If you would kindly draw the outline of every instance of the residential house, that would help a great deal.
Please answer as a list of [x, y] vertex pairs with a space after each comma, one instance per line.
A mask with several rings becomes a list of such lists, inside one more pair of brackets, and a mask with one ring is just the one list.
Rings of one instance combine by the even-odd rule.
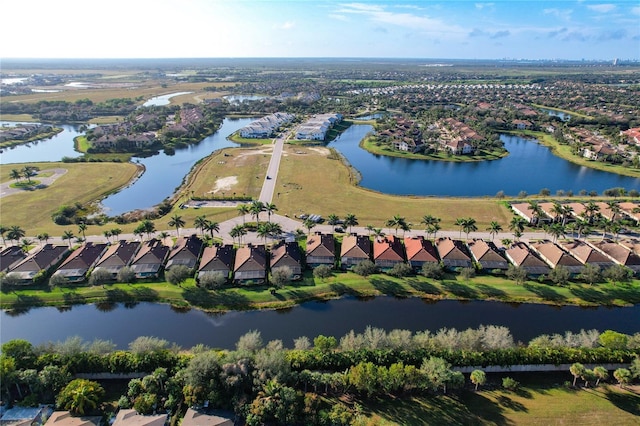
[[57, 269], [54, 275], [65, 277], [69, 282], [82, 282], [86, 277], [87, 272], [94, 267], [100, 258], [107, 249], [108, 245], [104, 243], [98, 243], [86, 242], [72, 253]]
[[624, 239], [617, 241], [619, 244], [635, 253], [636, 254], [640, 255], [640, 240], [634, 239]]
[[572, 275], [576, 275], [582, 272], [584, 268], [583, 264], [560, 246], [552, 241], [546, 240], [539, 241], [530, 243], [531, 249], [535, 251], [541, 259], [543, 259], [551, 268], [555, 268], [561, 266], [567, 269]]
[[317, 232], [308, 236], [306, 244], [306, 263], [311, 269], [323, 264], [333, 267], [334, 266], [336, 253], [335, 248], [335, 240], [333, 234], [324, 234]]
[[341, 269], [349, 269], [363, 261], [371, 259], [371, 241], [369, 237], [362, 235], [352, 234], [344, 237], [342, 243], [340, 257]]
[[234, 426], [233, 414], [229, 413], [224, 413], [214, 409], [212, 412], [205, 412], [191, 408], [188, 408], [183, 419], [182, 418], [181, 426]]
[[528, 275], [535, 276], [547, 274], [551, 271], [548, 265], [534, 254], [524, 242], [515, 242], [506, 250], [505, 254], [508, 260], [516, 266], [525, 269]]
[[570, 253], [583, 264], [591, 264], [597, 266], [602, 270], [615, 265], [615, 262], [585, 242], [580, 240], [573, 240], [562, 244], [563, 248]]
[[113, 422], [112, 426], [164, 426], [168, 419], [168, 414], [144, 415], [137, 413], [135, 409], [120, 409], [117, 414]]
[[589, 242], [590, 245], [612, 260], [617, 264], [624, 266], [632, 270], [636, 275], [640, 270], [640, 256], [622, 245], [610, 240], [604, 240], [597, 242]]
[[260, 283], [264, 282], [266, 278], [267, 262], [265, 247], [262, 245], [257, 245], [248, 244], [248, 245], [240, 248], [236, 251], [234, 271], [234, 281], [240, 284], [245, 283], [256, 282]]
[[302, 254], [299, 246], [297, 242], [289, 242], [281, 241], [271, 249], [270, 264], [271, 271], [279, 267], [289, 267], [292, 272], [292, 279], [296, 280], [302, 278]]
[[438, 264], [439, 262], [437, 251], [431, 241], [421, 236], [415, 237], [405, 237], [404, 240], [407, 262], [416, 270], [421, 269], [425, 263], [429, 263]]
[[199, 265], [198, 274], [199, 279], [204, 273], [220, 273], [228, 279], [233, 270], [234, 250], [233, 246], [228, 244], [220, 246], [216, 245], [204, 248]]
[[374, 262], [380, 269], [385, 270], [391, 269], [397, 264], [405, 262], [404, 251], [401, 240], [391, 235], [389, 236], [376, 238], [373, 245], [373, 256]]
[[166, 261], [170, 249], [168, 246], [164, 245], [162, 241], [154, 238], [142, 244], [130, 265], [137, 278], [145, 278], [158, 277], [161, 269]]
[[178, 239], [172, 248], [169, 254], [165, 269], [169, 269], [175, 265], [184, 265], [191, 269], [195, 268], [201, 253], [203, 245], [202, 240], [194, 234], [190, 236]]
[[526, 130], [531, 128], [532, 127], [532, 123], [530, 121], [526, 120], [521, 120], [517, 119], [512, 121], [513, 126], [517, 129], [520, 130]]
[[640, 127], [635, 127], [637, 128], [631, 128], [625, 131], [620, 131], [620, 135], [626, 137], [627, 143], [632, 144], [639, 145], [640, 147]]
[[550, 221], [550, 219], [545, 215], [539, 217], [535, 215], [533, 211], [529, 207], [532, 205], [528, 203], [515, 203], [510, 205], [510, 206], [514, 213], [523, 218], [530, 224], [533, 225], [543, 221]]
[[632, 202], [620, 202], [618, 206], [621, 209], [622, 213], [634, 221], [636, 225], [640, 223], [640, 205]]
[[438, 253], [443, 265], [447, 268], [470, 267], [472, 266], [472, 261], [467, 249], [462, 241], [458, 240], [453, 240], [447, 237], [441, 237], [436, 240], [436, 246]]
[[18, 246], [8, 246], [0, 252], [0, 272], [5, 272], [9, 270], [20, 262], [28, 256], [28, 254], [22, 250], [22, 248]]
[[32, 283], [33, 278], [41, 271], [48, 271], [53, 267], [63, 260], [68, 251], [67, 246], [55, 246], [51, 244], [46, 244], [38, 250], [13, 266], [8, 272], [12, 274], [17, 274], [20, 278], [23, 284], [27, 284]]
[[102, 269], [111, 273], [114, 280], [117, 276], [117, 273], [123, 268], [129, 266], [133, 260], [140, 246], [140, 243], [133, 241], [129, 242], [122, 240], [117, 243], [112, 244], [104, 253], [97, 262], [94, 270]]
[[48, 419], [44, 426], [98, 426], [102, 425], [102, 416], [72, 416], [69, 411], [54, 411]]
[[49, 406], [40, 405], [42, 406], [34, 407], [14, 406], [6, 410], [0, 410], [0, 426], [24, 426], [41, 425], [43, 421], [49, 417], [54, 410]]
[[499, 269], [504, 270], [508, 269], [509, 263], [507, 260], [493, 242], [479, 239], [474, 239], [467, 243], [472, 256], [476, 263], [479, 264], [482, 269], [489, 270]]

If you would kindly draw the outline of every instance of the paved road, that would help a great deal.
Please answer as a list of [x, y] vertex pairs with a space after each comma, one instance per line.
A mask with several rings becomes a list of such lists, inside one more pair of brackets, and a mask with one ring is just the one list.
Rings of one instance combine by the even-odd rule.
[[268, 166], [267, 171], [259, 197], [259, 201], [266, 203], [271, 203], [273, 198], [278, 172], [283, 150], [284, 143], [288, 136], [288, 132], [275, 139], [273, 143], [273, 152]]
[[[67, 173], [67, 169], [59, 168], [52, 169], [42, 170], [33, 178], [41, 182], [36, 189], [48, 186], [61, 176]], [[0, 184], [0, 198], [17, 193], [23, 192], [32, 189], [14, 188], [9, 187], [12, 184], [16, 182], [13, 180]], [[45, 173], [49, 173], [52, 172], [53, 174], [47, 177], [42, 177], [38, 174]]]

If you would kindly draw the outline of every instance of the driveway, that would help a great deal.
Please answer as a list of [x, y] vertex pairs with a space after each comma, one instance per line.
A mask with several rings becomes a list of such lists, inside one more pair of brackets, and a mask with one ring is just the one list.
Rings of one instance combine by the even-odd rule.
[[[31, 191], [45, 188], [49, 186], [57, 179], [61, 176], [67, 173], [67, 169], [59, 168], [54, 169], [40, 170], [34, 178], [40, 182], [40, 184], [32, 189], [20, 188], [11, 188], [10, 185], [16, 182], [14, 180], [10, 181], [0, 184], [0, 198], [10, 195], [26, 191]], [[40, 173], [52, 173], [52, 175], [47, 177], [40, 177]]]

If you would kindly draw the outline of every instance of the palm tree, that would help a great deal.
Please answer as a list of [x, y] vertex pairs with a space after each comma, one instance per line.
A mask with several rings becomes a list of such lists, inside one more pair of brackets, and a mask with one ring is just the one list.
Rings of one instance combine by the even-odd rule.
[[367, 224], [365, 228], [368, 232], [368, 234], [370, 237], [375, 228], [373, 225], [369, 224], [368, 225]]
[[588, 235], [591, 231], [589, 224], [587, 220], [586, 220], [579, 219], [574, 222], [570, 224], [569, 225], [574, 232], [577, 232], [577, 238], [579, 239], [581, 238], [583, 234]]
[[271, 203], [265, 203], [263, 206], [264, 211], [266, 211], [268, 215], [268, 222], [270, 222], [270, 218], [273, 213], [278, 210], [275, 204]]
[[[425, 225], [425, 229], [428, 233], [427, 238], [430, 233], [431, 233], [430, 229], [435, 225], [439, 225], [441, 219], [437, 217], [430, 215], [424, 215], [422, 218], [420, 223], [421, 223]], [[438, 229], [440, 229], [439, 226]]]
[[213, 221], [208, 220], [204, 223], [203, 232], [206, 231], [210, 232], [210, 235], [213, 240], [213, 232], [219, 232], [220, 230], [219, 222]]
[[349, 232], [351, 233], [352, 226], [358, 225], [358, 221], [355, 215], [350, 213], [345, 216], [344, 225], [348, 227], [349, 227]]
[[529, 205], [527, 208], [531, 211], [532, 215], [534, 218], [534, 222], [537, 226], [541, 217], [544, 216], [544, 212], [540, 206], [537, 201], [528, 201]]
[[246, 222], [246, 220], [245, 216], [250, 213], [249, 205], [247, 204], [241, 204], [237, 206], [238, 214], [239, 216], [243, 216], [243, 226]]
[[469, 234], [470, 232], [474, 232], [478, 230], [476, 223], [476, 220], [470, 217], [464, 220], [463, 229], [465, 232], [467, 237], [467, 241], [469, 238]]
[[308, 235], [310, 235], [310, 233], [311, 229], [315, 227], [317, 224], [309, 219], [305, 219], [303, 222], [303, 226], [308, 229]]
[[591, 224], [596, 213], [600, 212], [600, 208], [598, 204], [597, 205], [594, 201], [590, 201], [585, 205], [585, 209], [584, 212], [590, 224]]
[[170, 236], [168, 232], [164, 231], [163, 231], [159, 233], [158, 236], [159, 237], [161, 241], [163, 241]]
[[270, 233], [268, 225], [269, 221], [268, 223], [264, 223], [260, 224], [257, 226], [257, 230], [256, 232], [258, 236], [264, 239], [264, 243], [266, 247], [267, 243], [267, 237], [268, 237]]
[[85, 234], [87, 227], [86, 223], [81, 222], [81, 223], [78, 224], [78, 232], [82, 234], [83, 238], [83, 240], [86, 240], [86, 236]]
[[26, 235], [25, 232], [20, 226], [16, 225], [11, 225], [13, 226], [10, 226], [7, 232], [7, 237], [10, 241], [14, 241], [17, 246], [17, 242]]
[[553, 205], [551, 209], [551, 211], [554, 215], [554, 221], [559, 222], [561, 217], [563, 217], [564, 213], [564, 207], [561, 203], [557, 201], [553, 201]]
[[329, 214], [327, 220], [328, 224], [334, 226], [338, 224], [340, 219], [339, 218], [338, 216], [334, 214]]
[[256, 217], [256, 222], [259, 223], [259, 215], [263, 210], [264, 212], [264, 204], [260, 201], [257, 200], [253, 201], [249, 207], [249, 212], [251, 213], [252, 217]]
[[517, 237], [516, 242], [522, 234], [524, 230], [527, 223], [527, 221], [523, 218], [519, 216], [514, 216], [511, 220], [509, 225], [509, 229], [515, 234], [513, 235]]
[[37, 175], [37, 169], [33, 167], [29, 166], [25, 166], [22, 170], [22, 174], [28, 181], [28, 183], [32, 183], [31, 178]]
[[246, 235], [247, 231], [244, 225], [237, 225], [232, 228], [230, 232], [230, 236], [235, 240], [236, 236], [238, 239], [238, 244], [241, 245], [242, 236]]
[[489, 232], [492, 237], [492, 242], [498, 233], [502, 231], [502, 227], [498, 222], [494, 221], [492, 221], [489, 226], [489, 227], [485, 229]]
[[437, 237], [437, 232], [442, 229], [439, 223], [435, 223], [431, 225], [427, 228], [428, 235], [429, 234], [433, 234], [433, 240], [435, 241]]
[[613, 222], [615, 218], [615, 216], [621, 212], [620, 204], [619, 201], [613, 200], [606, 203], [611, 212], [611, 216], [610, 216], [609, 220]]
[[566, 225], [567, 217], [571, 214], [573, 213], [574, 209], [569, 205], [565, 205], [564, 207], [563, 205], [562, 220], [562, 224], [565, 225]]
[[387, 220], [385, 225], [388, 227], [394, 227], [396, 236], [397, 236], [397, 232], [398, 228], [400, 228], [406, 225], [406, 221], [405, 218], [400, 216], [401, 215], [395, 214], [391, 219]]
[[551, 235], [553, 236], [553, 242], [556, 242], [559, 237], [563, 237], [566, 235], [566, 231], [564, 226], [560, 223], [553, 223], [548, 227], [547, 232]]
[[22, 175], [19, 170], [15, 169], [12, 169], [10, 173], [10, 178], [15, 180], [18, 181], [22, 178]]
[[110, 243], [110, 237], [113, 235], [111, 231], [109, 230], [105, 230], [104, 232], [103, 230], [103, 235], [104, 235], [107, 241], [107, 243]]
[[41, 245], [43, 241], [46, 243], [47, 243], [49, 238], [50, 238], [49, 234], [45, 232], [45, 233], [38, 234], [36, 238], [40, 241]]
[[194, 225], [196, 229], [200, 229], [204, 235], [204, 228], [207, 221], [206, 216], [204, 215], [199, 215], [201, 216], [197, 216], [194, 220]]
[[373, 233], [373, 234], [376, 238], [383, 237], [384, 237], [385, 233], [383, 232], [382, 228], [374, 228]]
[[4, 246], [6, 245], [5, 236], [5, 232], [6, 234], [9, 229], [8, 227], [1, 225], [0, 226], [0, 235], [2, 239], [3, 245]]
[[64, 240], [68, 240], [69, 247], [71, 247], [71, 241], [74, 237], [74, 236], [73, 232], [69, 230], [65, 230], [63, 233], [62, 238]]
[[461, 236], [464, 226], [466, 219], [467, 218], [456, 218], [455, 225], [460, 227], [460, 232], [459, 236], [461, 239]]
[[20, 244], [22, 251], [26, 252], [24, 253], [28, 252], [30, 245], [31, 247], [32, 241], [27, 238], [23, 238], [21, 241], [21, 244]]
[[573, 387], [577, 386], [576, 385], [577, 378], [582, 376], [584, 374], [585, 368], [581, 363], [577, 363], [572, 364], [570, 368], [570, 372], [573, 376], [574, 378], [573, 383]]
[[156, 230], [155, 225], [151, 220], [147, 219], [146, 219], [141, 222], [141, 228], [143, 232], [147, 234], [147, 237], [148, 241], [151, 237], [151, 234], [155, 232]]
[[269, 237], [276, 239], [280, 237], [282, 235], [283, 231], [282, 226], [278, 223], [273, 223], [269, 222], [268, 225]]
[[171, 218], [169, 222], [168, 221], [168, 226], [177, 228], [176, 229], [178, 237], [180, 234], [180, 228], [185, 226], [185, 222], [181, 216], [176, 213], [175, 213]]

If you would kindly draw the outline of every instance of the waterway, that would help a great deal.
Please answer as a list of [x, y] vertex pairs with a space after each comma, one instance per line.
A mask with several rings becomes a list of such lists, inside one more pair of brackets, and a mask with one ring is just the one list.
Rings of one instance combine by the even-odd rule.
[[151, 157], [143, 158], [134, 157], [132, 161], [142, 164], [145, 168], [144, 173], [128, 187], [104, 199], [101, 203], [106, 214], [114, 216], [136, 209], [147, 209], [161, 202], [175, 191], [197, 161], [209, 155], [214, 151], [223, 148], [237, 145], [226, 138], [232, 133], [251, 122], [252, 118], [233, 119], [225, 118], [219, 130], [214, 134], [205, 138], [200, 142], [181, 149], [176, 149], [174, 154], [168, 155], [163, 152]]
[[2, 342], [19, 338], [28, 340], [35, 344], [64, 340], [68, 337], [77, 335], [86, 340], [101, 339], [110, 340], [122, 349], [139, 336], [153, 336], [165, 339], [186, 348], [202, 343], [212, 347], [233, 348], [239, 337], [251, 330], [260, 330], [264, 341], [282, 339], [286, 347], [293, 347], [293, 339], [301, 336], [314, 337], [320, 334], [340, 337], [352, 330], [360, 333], [369, 325], [387, 330], [404, 329], [414, 331], [430, 330], [434, 332], [444, 327], [461, 330], [482, 325], [502, 325], [508, 327], [516, 340], [526, 342], [540, 334], [578, 332], [582, 329], [613, 330], [629, 334], [640, 332], [640, 305], [627, 308], [581, 308], [572, 306], [560, 307], [532, 304], [509, 304], [498, 302], [476, 301], [469, 302], [453, 301], [426, 302], [420, 299], [398, 299], [391, 297], [379, 297], [366, 301], [348, 298], [326, 302], [308, 302], [288, 310], [280, 311], [253, 311], [210, 314], [197, 310], [180, 312], [167, 305], [144, 303], [129, 307], [119, 304], [109, 306], [81, 305], [64, 310], [51, 307], [31, 309], [28, 313], [19, 315], [4, 311], [0, 314], [0, 338]]
[[146, 101], [142, 106], [145, 107], [170, 105], [170, 99], [177, 96], [189, 94], [194, 92], [177, 92], [175, 93], [167, 94], [159, 96], [153, 97]]
[[360, 186], [384, 193], [400, 195], [445, 196], [494, 196], [501, 190], [507, 195], [515, 196], [522, 191], [536, 195], [543, 188], [549, 189], [553, 195], [557, 190], [572, 191], [577, 195], [581, 190], [602, 192], [607, 189], [617, 187], [640, 190], [640, 179], [608, 173], [577, 165], [554, 155], [549, 148], [533, 140], [511, 135], [500, 136], [510, 154], [506, 157], [492, 161], [470, 162], [456, 162], [408, 159], [372, 154], [358, 146], [360, 142], [374, 128], [369, 125], [353, 125], [327, 146], [337, 149], [361, 175]]
[[[0, 164], [35, 162], [41, 162], [60, 161], [64, 157], [75, 158], [83, 155], [79, 152], [75, 151], [73, 141], [75, 137], [81, 135], [78, 125], [58, 124], [53, 125], [64, 130], [50, 138], [40, 140], [7, 148], [3, 148], [0, 157]], [[0, 125], [15, 125], [17, 122], [12, 122], [0, 121]]]

